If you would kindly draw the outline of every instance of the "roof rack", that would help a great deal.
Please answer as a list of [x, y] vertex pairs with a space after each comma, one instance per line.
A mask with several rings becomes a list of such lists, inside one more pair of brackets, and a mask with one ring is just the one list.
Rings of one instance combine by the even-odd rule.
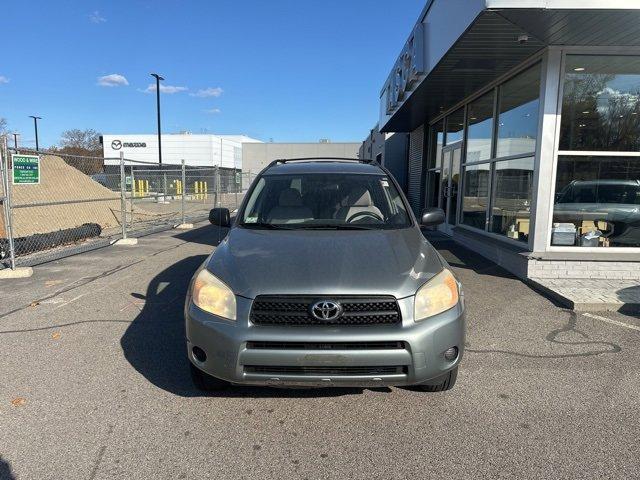
[[293, 162], [352, 162], [368, 164], [376, 164], [375, 160], [369, 159], [348, 158], [340, 157], [306, 157], [302, 158], [278, 159], [271, 162], [266, 168], [279, 164], [283, 164]]

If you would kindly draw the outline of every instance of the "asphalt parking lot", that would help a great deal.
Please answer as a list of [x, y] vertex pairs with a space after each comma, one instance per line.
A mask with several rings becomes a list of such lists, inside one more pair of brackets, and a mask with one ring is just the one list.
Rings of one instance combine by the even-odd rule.
[[0, 478], [38, 479], [177, 478], [311, 478], [582, 478], [632, 478], [640, 476], [640, 457], [638, 453], [640, 390], [639, 317], [611, 313], [592, 316], [565, 311], [491, 263], [446, 241], [436, 244], [464, 284], [468, 309], [467, 350], [455, 390], [431, 395], [405, 389], [283, 390], [264, 388], [238, 388], [206, 397], [192, 386], [184, 346], [182, 316], [184, 293], [191, 275], [218, 241], [217, 231], [208, 225], [186, 232], [169, 231], [142, 238], [138, 247], [110, 247], [36, 267], [32, 279], [0, 282]]

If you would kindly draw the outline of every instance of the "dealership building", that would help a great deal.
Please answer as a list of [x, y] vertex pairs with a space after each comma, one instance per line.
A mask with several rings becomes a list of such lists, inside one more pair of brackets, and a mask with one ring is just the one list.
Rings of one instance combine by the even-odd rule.
[[[260, 141], [244, 135], [179, 134], [162, 134], [162, 165], [180, 165], [183, 159], [188, 166], [209, 167], [218, 167], [226, 169], [242, 169], [242, 144], [261, 143]], [[123, 154], [127, 165], [134, 161], [155, 164], [159, 163], [158, 140], [157, 135], [116, 134], [102, 135], [103, 153], [106, 166], [119, 164], [119, 156]]]
[[408, 152], [406, 156], [407, 194], [416, 213], [427, 207], [440, 207], [446, 211], [446, 222], [439, 228], [444, 234], [523, 278], [539, 279], [570, 278], [640, 279], [640, 0], [428, 0], [380, 93], [379, 132], [408, 134]]

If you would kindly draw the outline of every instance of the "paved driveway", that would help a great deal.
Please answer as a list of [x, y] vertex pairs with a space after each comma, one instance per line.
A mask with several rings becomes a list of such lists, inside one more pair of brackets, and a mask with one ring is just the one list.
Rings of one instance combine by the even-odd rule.
[[630, 478], [639, 475], [640, 394], [639, 347], [638, 318], [615, 314], [587, 316], [560, 309], [494, 265], [445, 241], [437, 244], [464, 283], [468, 305], [468, 348], [455, 390], [431, 395], [406, 389], [288, 390], [241, 388], [205, 397], [191, 385], [184, 350], [181, 312], [187, 281], [217, 241], [217, 231], [207, 226], [185, 233], [167, 232], [143, 238], [138, 247], [112, 247], [36, 267], [33, 279], [0, 283], [0, 478], [46, 479], [169, 478], [309, 478], [469, 478], [492, 477], [549, 478]]

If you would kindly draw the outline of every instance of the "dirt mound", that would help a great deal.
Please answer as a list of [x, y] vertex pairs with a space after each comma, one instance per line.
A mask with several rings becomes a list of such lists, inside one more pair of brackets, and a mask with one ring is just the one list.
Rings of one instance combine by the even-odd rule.
[[[121, 215], [120, 192], [115, 192], [93, 180], [87, 175], [69, 165], [60, 157], [44, 154], [41, 158], [40, 171], [41, 183], [37, 185], [12, 185], [12, 195], [14, 230], [14, 237], [26, 237], [36, 234], [55, 232], [59, 230], [78, 227], [87, 223], [99, 224], [103, 231], [120, 225]], [[0, 236], [6, 236], [3, 215], [0, 215]], [[142, 215], [146, 213], [136, 208], [136, 214]]]

